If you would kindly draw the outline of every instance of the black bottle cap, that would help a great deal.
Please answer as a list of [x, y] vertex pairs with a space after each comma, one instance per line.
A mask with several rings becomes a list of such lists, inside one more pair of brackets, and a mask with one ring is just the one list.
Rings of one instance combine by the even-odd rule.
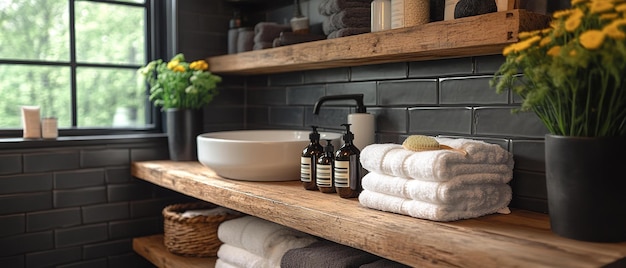
[[343, 127], [344, 125], [346, 129], [346, 133], [343, 136], [343, 141], [346, 143], [351, 143], [354, 139], [354, 135], [350, 130], [350, 125], [352, 124], [342, 124]]
[[325, 140], [327, 141], [327, 145], [325, 146], [324, 151], [326, 153], [332, 153], [330, 154], [334, 153], [334, 146], [332, 144], [332, 140]]
[[317, 130], [318, 127], [316, 126], [311, 126], [312, 130], [313, 131], [309, 134], [309, 138], [311, 142], [315, 141], [319, 141], [320, 139], [320, 135]]

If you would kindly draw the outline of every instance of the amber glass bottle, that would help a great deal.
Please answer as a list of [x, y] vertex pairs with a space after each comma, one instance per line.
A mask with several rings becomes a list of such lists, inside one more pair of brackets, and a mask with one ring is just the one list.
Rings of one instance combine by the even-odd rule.
[[323, 146], [319, 143], [320, 135], [317, 131], [317, 126], [312, 126], [312, 131], [309, 136], [310, 141], [309, 145], [304, 148], [301, 157], [301, 180], [303, 187], [307, 190], [318, 190], [316, 182], [316, 166], [317, 160], [323, 153]]
[[334, 165], [334, 158], [333, 156], [334, 148], [331, 142], [331, 140], [327, 140], [327, 144], [324, 148], [324, 154], [319, 158], [317, 162], [316, 173], [316, 180], [317, 186], [320, 192], [325, 193], [335, 193], [333, 169]]
[[353, 143], [354, 136], [350, 129], [350, 124], [343, 124], [346, 128], [346, 133], [343, 137], [344, 142], [343, 146], [338, 149], [335, 155], [334, 166], [334, 185], [339, 196], [343, 198], [351, 198], [358, 197], [361, 191], [360, 163], [359, 159], [360, 151]]

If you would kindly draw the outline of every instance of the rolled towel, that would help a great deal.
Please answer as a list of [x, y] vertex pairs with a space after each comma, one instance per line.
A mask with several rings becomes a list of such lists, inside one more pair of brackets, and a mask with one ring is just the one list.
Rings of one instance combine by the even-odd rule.
[[411, 179], [370, 172], [362, 178], [362, 184], [363, 189], [394, 196], [436, 204], [445, 205], [458, 210], [480, 207], [506, 199], [511, 199], [511, 188], [498, 175], [488, 174], [468, 174], [465, 179], [460, 178], [444, 182], [436, 182]]
[[371, 263], [382, 258], [364, 251], [326, 240], [321, 240], [306, 247], [290, 250], [285, 253], [282, 259], [280, 267], [285, 268], [298, 268], [317, 267], [334, 268], [357, 267], [364, 264]]
[[495, 200], [478, 207], [467, 207], [459, 210], [456, 206], [441, 205], [389, 195], [368, 190], [363, 190], [358, 197], [359, 202], [362, 206], [383, 211], [406, 215], [417, 218], [438, 221], [453, 221], [474, 218], [495, 213], [509, 213], [508, 206], [510, 198]]
[[368, 33], [371, 31], [371, 27], [366, 27], [362, 28], [346, 28], [340, 29], [329, 34], [328, 33], [327, 39], [331, 39], [349, 36], [361, 34]]
[[319, 14], [326, 16], [329, 16], [347, 8], [369, 8], [371, 5], [371, 0], [322, 0], [318, 8]]
[[280, 24], [272, 22], [260, 22], [255, 25], [254, 30], [254, 38], [253, 40], [255, 43], [266, 42], [272, 43], [275, 38], [279, 37], [281, 32], [291, 32], [291, 25]]
[[437, 150], [416, 152], [408, 150], [397, 144], [374, 144], [366, 146], [361, 152], [360, 159], [363, 168], [369, 171], [396, 176], [431, 181], [446, 181], [465, 174], [487, 173], [500, 174], [505, 177], [511, 177], [514, 161], [511, 153], [494, 144], [489, 144], [484, 142], [465, 139], [440, 139], [442, 144], [465, 151], [466, 155], [450, 150]]
[[218, 259], [232, 266], [238, 267], [259, 268], [263, 268], [268, 267], [268, 260], [263, 257], [250, 252], [242, 248], [232, 245], [224, 243], [219, 247], [217, 254]]
[[371, 12], [369, 7], [367, 8], [357, 7], [359, 8], [348, 8], [344, 9], [339, 12], [326, 17], [322, 23], [323, 31], [326, 35], [343, 28], [366, 28], [370, 27], [371, 23]]

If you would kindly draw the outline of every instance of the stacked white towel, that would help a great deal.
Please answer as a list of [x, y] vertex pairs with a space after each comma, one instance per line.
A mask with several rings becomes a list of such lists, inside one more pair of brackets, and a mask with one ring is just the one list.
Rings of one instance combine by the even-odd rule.
[[280, 267], [282, 257], [288, 250], [292, 249], [305, 247], [319, 240], [313, 236], [287, 227], [252, 216], [245, 216], [236, 219], [225, 221], [218, 226], [218, 237], [223, 243], [220, 247], [217, 253], [218, 260], [216, 263], [216, 268], [233, 267], [246, 267], [253, 268]]
[[[372, 144], [362, 150], [360, 160], [363, 167], [370, 172], [362, 180], [363, 190], [359, 196], [359, 202], [365, 207], [407, 215], [414, 217], [438, 221], [451, 221], [472, 218], [494, 213], [507, 213], [512, 194], [509, 183], [512, 178], [514, 161], [511, 153], [497, 145], [469, 139], [434, 138], [440, 143], [459, 150], [437, 150], [417, 152], [405, 149], [400, 144]], [[466, 154], [458, 153], [463, 150]]]

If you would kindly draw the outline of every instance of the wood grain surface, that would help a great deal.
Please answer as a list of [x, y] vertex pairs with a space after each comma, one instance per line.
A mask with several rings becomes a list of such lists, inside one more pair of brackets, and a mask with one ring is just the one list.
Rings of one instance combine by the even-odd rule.
[[361, 206], [356, 198], [344, 199], [336, 195], [304, 190], [299, 181], [279, 182], [252, 182], [232, 180], [221, 178], [210, 169], [197, 162], [149, 161], [132, 163], [131, 170], [133, 176], [196, 198], [268, 220], [409, 265], [420, 267], [599, 267], [626, 258], [626, 243], [597, 243], [583, 242], [560, 237], [550, 232], [548, 215], [521, 210], [514, 210], [508, 215], [501, 214], [484, 216], [479, 218], [452, 222], [438, 222], [419, 219], [408, 216], [374, 210]]

